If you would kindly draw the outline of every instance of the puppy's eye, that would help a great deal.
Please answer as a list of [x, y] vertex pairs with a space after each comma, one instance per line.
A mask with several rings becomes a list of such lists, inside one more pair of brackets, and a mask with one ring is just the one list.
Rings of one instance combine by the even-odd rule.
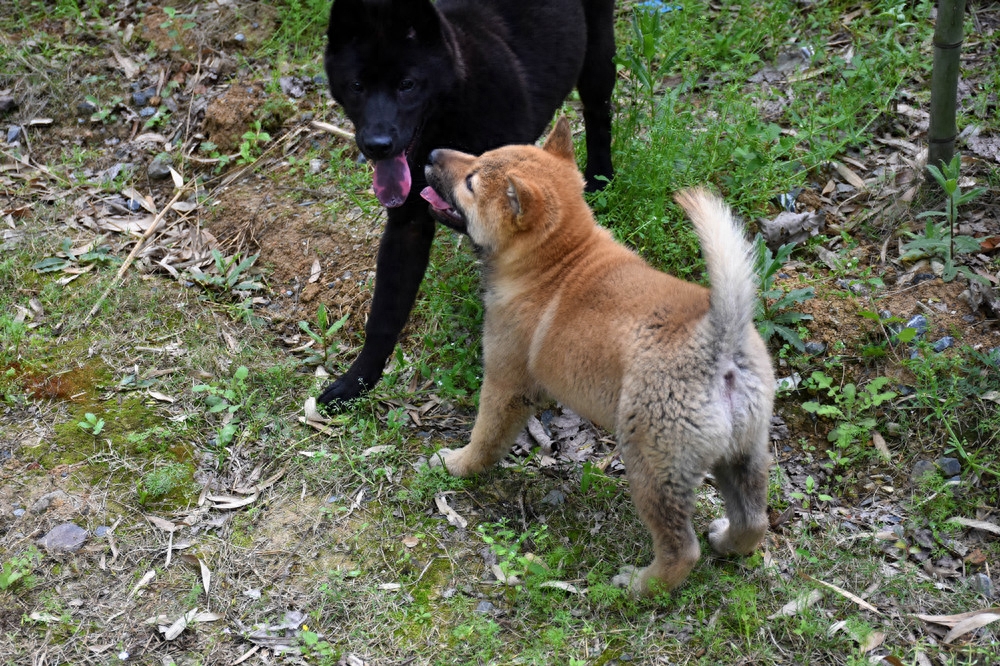
[[351, 91], [355, 93], [360, 93], [364, 91], [364, 87], [360, 81], [353, 81], [350, 85]]
[[399, 85], [399, 90], [402, 92], [406, 92], [412, 90], [415, 86], [415, 82], [411, 79], [403, 79]]
[[466, 187], [470, 193], [473, 193], [472, 179], [474, 174], [470, 172], [465, 179], [465, 183]]

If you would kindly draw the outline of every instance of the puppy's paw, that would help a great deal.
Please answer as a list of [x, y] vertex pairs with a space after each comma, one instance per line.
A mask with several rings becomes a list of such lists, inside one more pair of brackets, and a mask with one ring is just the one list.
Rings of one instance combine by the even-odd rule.
[[707, 536], [710, 544], [715, 552], [721, 555], [728, 555], [733, 553], [729, 540], [729, 522], [728, 518], [721, 518], [712, 522], [709, 527]]
[[754, 528], [746, 529], [741, 533], [733, 530], [728, 518], [720, 518], [711, 523], [708, 530], [708, 539], [714, 551], [720, 555], [749, 555], [754, 551], [763, 539], [766, 528], [766, 519], [762, 519], [761, 524]]
[[617, 587], [623, 588], [634, 594], [641, 594], [645, 588], [642, 577], [642, 573], [643, 569], [630, 565], [624, 565], [619, 569], [619, 573], [612, 578], [612, 584]]
[[428, 466], [432, 468], [443, 467], [450, 473], [450, 470], [447, 464], [447, 459], [454, 454], [453, 450], [446, 448], [442, 448], [432, 453], [427, 462]]

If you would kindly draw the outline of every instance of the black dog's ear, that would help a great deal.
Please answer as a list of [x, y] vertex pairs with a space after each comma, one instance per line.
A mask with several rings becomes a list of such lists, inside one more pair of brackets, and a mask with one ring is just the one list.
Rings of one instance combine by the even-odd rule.
[[574, 152], [571, 129], [568, 121], [565, 116], [560, 116], [555, 125], [555, 126], [546, 139], [543, 146], [543, 150], [557, 157], [575, 162]]
[[359, 26], [365, 19], [367, 13], [362, 0], [335, 0], [332, 5], [330, 15], [327, 34], [329, 47], [339, 47], [349, 42], [356, 37], [355, 28], [350, 30], [345, 29], [346, 26]]

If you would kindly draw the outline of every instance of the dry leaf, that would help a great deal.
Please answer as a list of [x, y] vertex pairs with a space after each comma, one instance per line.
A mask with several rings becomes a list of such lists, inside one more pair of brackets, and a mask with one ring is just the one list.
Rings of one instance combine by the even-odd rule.
[[959, 524], [963, 526], [993, 533], [994, 534], [1000, 535], [1000, 525], [986, 521], [971, 519], [960, 517], [952, 517], [947, 521]]
[[862, 651], [866, 653], [878, 647], [884, 643], [886, 636], [884, 632], [876, 631], [872, 631], [865, 636], [864, 640], [858, 641]]
[[147, 585], [154, 579], [156, 575], [154, 570], [148, 570], [140, 580], [133, 588], [131, 592], [131, 596], [135, 596]]
[[419, 544], [420, 542], [419, 538], [412, 536], [407, 536], [402, 539], [403, 545], [408, 548], [413, 548]]
[[464, 529], [468, 524], [467, 520], [458, 514], [448, 503], [444, 495], [439, 493], [435, 497], [435, 503], [440, 513], [443, 514], [451, 525]]
[[877, 432], [873, 432], [872, 437], [872, 441], [875, 448], [882, 457], [888, 462], [891, 458], [891, 454], [882, 435]]
[[169, 171], [175, 187], [177, 189], [183, 188], [184, 184], [183, 178], [173, 167], [169, 167]]
[[239, 508], [246, 506], [254, 502], [258, 499], [258, 492], [249, 496], [243, 497], [228, 495], [214, 495], [210, 494], [205, 497], [214, 504], [213, 508], [221, 510], [227, 510]]
[[308, 283], [313, 283], [317, 282], [321, 274], [321, 266], [320, 262], [317, 257], [313, 262], [311, 268], [310, 275], [308, 279]]
[[819, 590], [814, 589], [807, 593], [802, 594], [796, 599], [787, 603], [775, 613], [768, 617], [768, 619], [775, 619], [781, 617], [790, 617], [818, 602], [823, 597], [823, 593]]
[[553, 588], [558, 589], [575, 594], [582, 594], [587, 590], [581, 590], [569, 583], [562, 581], [546, 581], [539, 584], [539, 588]]
[[853, 601], [864, 609], [877, 613], [881, 613], [878, 609], [858, 596], [833, 584], [822, 581], [806, 574], [802, 574], [804, 578], [811, 581], [828, 588]]
[[176, 531], [180, 527], [171, 521], [153, 516], [148, 516], [147, 514], [146, 518], [151, 524], [160, 529], [169, 533]]
[[174, 403], [175, 399], [167, 395], [157, 391], [149, 390], [148, 395], [157, 401], [169, 403]]
[[866, 190], [867, 186], [864, 180], [848, 167], [842, 163], [838, 162], [833, 162], [833, 165], [838, 174], [854, 187], [860, 191]]
[[378, 589], [385, 591], [395, 591], [401, 589], [401, 584], [397, 583], [383, 583], [378, 586]]

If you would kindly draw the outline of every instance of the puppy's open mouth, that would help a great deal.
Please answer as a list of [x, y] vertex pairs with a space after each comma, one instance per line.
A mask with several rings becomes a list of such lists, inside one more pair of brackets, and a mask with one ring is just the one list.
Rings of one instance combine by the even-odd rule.
[[464, 218], [461, 213], [439, 195], [437, 191], [431, 186], [427, 186], [420, 192], [420, 196], [430, 204], [430, 210], [432, 217], [449, 227], [457, 231], [464, 233], [466, 232], [466, 223]]

